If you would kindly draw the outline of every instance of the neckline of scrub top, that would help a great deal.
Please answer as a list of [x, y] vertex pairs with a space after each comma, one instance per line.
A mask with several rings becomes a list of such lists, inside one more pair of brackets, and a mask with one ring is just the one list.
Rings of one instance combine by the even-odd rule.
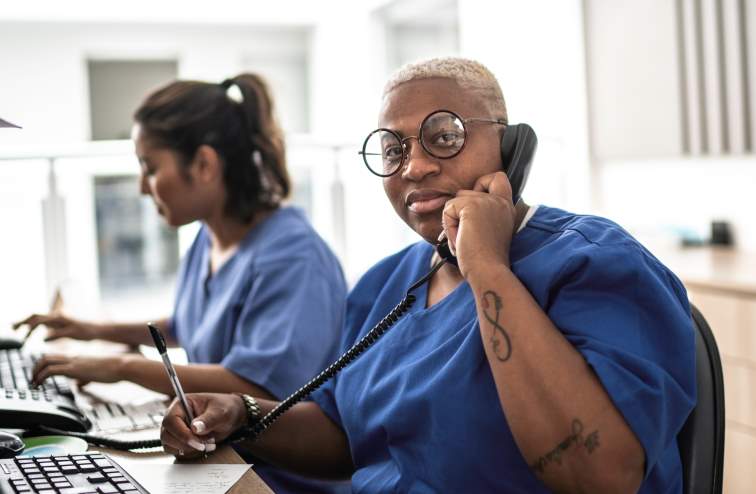
[[[448, 300], [455, 298], [457, 293], [469, 286], [464, 278], [461, 283], [432, 306], [427, 307], [429, 281], [419, 287], [416, 295], [417, 301], [414, 308], [411, 312], [421, 314], [427, 313], [446, 304]], [[418, 267], [416, 277], [417, 280], [425, 274], [424, 267], [429, 265], [433, 256], [436, 251], [432, 244], [426, 242], [422, 247], [427, 251], [423, 255]]]

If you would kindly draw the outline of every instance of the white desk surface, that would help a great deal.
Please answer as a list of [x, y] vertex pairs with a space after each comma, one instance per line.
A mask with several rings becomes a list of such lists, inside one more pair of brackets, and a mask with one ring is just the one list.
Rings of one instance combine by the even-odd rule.
[[[168, 464], [177, 462], [174, 457], [163, 452], [147, 453], [138, 453], [126, 452], [102, 448], [93, 448], [89, 450], [101, 451], [113, 457], [117, 462], [128, 460], [124, 467], [128, 470], [128, 463], [143, 462], [162, 464]], [[249, 469], [242, 477], [228, 492], [232, 494], [269, 494], [273, 492], [253, 470]], [[200, 458], [196, 460], [183, 461], [179, 463], [222, 464], [239, 464], [244, 462], [240, 456], [229, 446], [224, 446], [204, 458]]]

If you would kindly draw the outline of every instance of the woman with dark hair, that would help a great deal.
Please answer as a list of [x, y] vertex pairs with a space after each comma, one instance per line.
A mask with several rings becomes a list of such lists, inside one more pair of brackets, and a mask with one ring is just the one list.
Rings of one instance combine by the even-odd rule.
[[[160, 215], [173, 227], [201, 220], [202, 226], [180, 267], [173, 315], [157, 324], [166, 330], [170, 341], [185, 348], [190, 364], [175, 367], [185, 391], [240, 392], [273, 399], [285, 397], [335, 357], [345, 306], [346, 286], [336, 257], [307, 221], [300, 209], [282, 205], [291, 187], [286, 167], [283, 137], [275, 121], [270, 93], [261, 78], [252, 74], [242, 74], [219, 84], [177, 80], [149, 95], [135, 113], [133, 137], [141, 169], [141, 192], [152, 197]], [[34, 370], [33, 382], [40, 383], [51, 375], [64, 375], [82, 381], [116, 382], [124, 379], [170, 395], [172, 391], [162, 364], [133, 354], [103, 357], [48, 355], [42, 358]], [[100, 339], [129, 344], [152, 344], [145, 323], [123, 324], [85, 322], [58, 314], [34, 315], [15, 325], [47, 326], [49, 340], [65, 337], [83, 340]], [[314, 486], [276, 480], [264, 469], [258, 471], [274, 490], [314, 490]]]

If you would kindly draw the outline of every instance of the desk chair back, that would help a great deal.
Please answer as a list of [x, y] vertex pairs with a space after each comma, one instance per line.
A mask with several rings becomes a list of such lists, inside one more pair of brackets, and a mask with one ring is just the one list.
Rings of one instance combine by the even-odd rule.
[[713, 493], [718, 494], [722, 492], [725, 431], [725, 416], [724, 385], [721, 360], [715, 339], [708, 324], [698, 309], [691, 304], [692, 317], [696, 331], [696, 358], [697, 404], [686, 421], [677, 438], [680, 451], [683, 471], [683, 493]]

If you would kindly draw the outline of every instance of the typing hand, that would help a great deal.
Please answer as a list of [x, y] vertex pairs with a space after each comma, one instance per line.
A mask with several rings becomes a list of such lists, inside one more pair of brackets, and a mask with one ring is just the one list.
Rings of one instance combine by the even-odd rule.
[[47, 378], [54, 375], [62, 375], [77, 380], [82, 387], [90, 382], [103, 382], [110, 383], [122, 380], [123, 357], [118, 356], [110, 357], [74, 357], [62, 355], [48, 354], [38, 360], [32, 372], [32, 384], [38, 386]]
[[178, 457], [183, 458], [191, 457], [203, 452], [210, 452], [214, 450], [217, 442], [221, 441], [246, 423], [246, 410], [240, 397], [232, 394], [197, 393], [187, 394], [186, 398], [196, 417], [189, 428], [186, 423], [186, 416], [179, 402], [175, 400], [167, 411], [163, 419], [161, 430], [161, 440], [165, 451]]
[[16, 330], [23, 326], [28, 326], [28, 331], [26, 338], [38, 327], [42, 325], [47, 327], [48, 331], [45, 341], [50, 341], [66, 337], [81, 340], [90, 340], [98, 337], [97, 324], [82, 321], [71, 318], [58, 313], [51, 313], [49, 314], [34, 314], [21, 321], [17, 322], [13, 324], [13, 329]]

